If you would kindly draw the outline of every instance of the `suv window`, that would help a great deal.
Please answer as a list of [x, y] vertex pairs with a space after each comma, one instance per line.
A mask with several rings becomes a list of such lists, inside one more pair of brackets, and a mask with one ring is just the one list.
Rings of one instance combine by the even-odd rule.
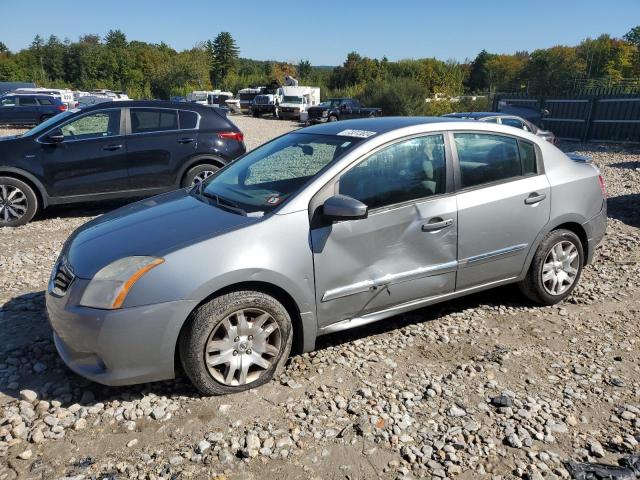
[[185, 111], [181, 110], [179, 113], [179, 117], [180, 129], [184, 130], [185, 129], [195, 129], [197, 125], [198, 120], [198, 116], [195, 112], [189, 111]]
[[372, 209], [421, 198], [445, 192], [445, 155], [444, 138], [441, 133], [402, 141], [375, 153], [343, 175], [339, 182], [339, 193], [358, 199]]
[[111, 109], [103, 111], [97, 112], [79, 118], [68, 123], [61, 128], [64, 137], [70, 140], [79, 140], [101, 138], [119, 135], [120, 131], [120, 109]]
[[463, 133], [454, 134], [461, 175], [461, 186], [465, 188], [521, 176], [536, 173], [535, 150], [534, 146], [527, 142], [518, 142], [515, 138], [491, 134]]
[[178, 130], [178, 120], [177, 111], [168, 109], [138, 108], [134, 108], [130, 110], [131, 114], [131, 129], [132, 133], [145, 133], [172, 130]]
[[16, 98], [15, 96], [12, 96], [8, 97], [4, 97], [1, 99], [0, 100], [0, 105], [5, 106], [15, 106], [16, 104]]
[[25, 106], [38, 105], [37, 101], [35, 97], [25, 96], [23, 97], [19, 97], [19, 105], [21, 106]]
[[41, 97], [37, 99], [40, 105], [52, 105], [54, 104], [51, 98]]

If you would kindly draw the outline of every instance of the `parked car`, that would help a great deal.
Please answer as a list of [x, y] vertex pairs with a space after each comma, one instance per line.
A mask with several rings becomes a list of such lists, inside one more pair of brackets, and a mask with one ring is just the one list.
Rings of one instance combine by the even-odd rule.
[[13, 91], [13, 93], [26, 94], [32, 94], [47, 95], [55, 97], [63, 103], [69, 108], [73, 108], [75, 105], [74, 95], [72, 90], [66, 89], [62, 89], [39, 87], [35, 87], [33, 88], [18, 88]]
[[531, 132], [555, 145], [559, 145], [559, 140], [552, 132], [541, 129], [531, 122], [519, 116], [493, 112], [463, 112], [461, 113], [453, 113], [444, 115], [444, 117], [449, 117], [476, 120], [485, 122], [496, 123], [511, 126], [526, 131]]
[[0, 124], [22, 126], [36, 125], [43, 122], [60, 113], [68, 110], [68, 107], [58, 99], [49, 95], [19, 94], [12, 93], [0, 97]]
[[184, 187], [203, 180], [231, 161], [246, 152], [242, 132], [217, 109], [193, 104], [150, 101], [121, 101], [94, 105], [81, 110], [76, 109], [59, 114], [20, 136], [0, 138], [0, 227], [22, 225], [31, 220], [38, 210], [57, 204], [83, 202], [94, 200], [146, 196]]
[[606, 230], [606, 205], [603, 180], [595, 166], [572, 160], [551, 144], [530, 133], [496, 124], [439, 118], [394, 117], [317, 125], [284, 135], [252, 151], [198, 185], [135, 203], [90, 221], [70, 235], [53, 269], [45, 302], [57, 349], [65, 363], [78, 374], [106, 385], [122, 385], [174, 378], [177, 359], [195, 386], [206, 394], [234, 393], [263, 384], [279, 373], [291, 350], [312, 351], [318, 336], [375, 322], [417, 308], [517, 281], [529, 299], [549, 306], [569, 297]]
[[330, 122], [347, 119], [370, 118], [380, 116], [382, 112], [381, 108], [371, 107], [362, 107], [358, 100], [349, 98], [333, 98], [325, 101], [314, 107], [308, 108], [308, 122], [313, 123]]

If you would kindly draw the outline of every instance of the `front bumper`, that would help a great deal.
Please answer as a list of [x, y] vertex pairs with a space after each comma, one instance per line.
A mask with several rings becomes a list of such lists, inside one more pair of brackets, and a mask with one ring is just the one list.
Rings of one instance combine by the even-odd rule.
[[583, 225], [588, 237], [587, 256], [585, 263], [588, 264], [592, 262], [595, 249], [602, 240], [606, 232], [607, 222], [607, 203], [606, 199], [603, 199], [603, 204], [599, 213]]
[[175, 350], [180, 329], [185, 320], [196, 305], [196, 301], [178, 301], [114, 310], [104, 310], [80, 306], [78, 301], [88, 281], [76, 278], [63, 298], [48, 292], [46, 296], [47, 315], [53, 330], [54, 341], [59, 354], [67, 366], [76, 373], [93, 381], [110, 386], [127, 385], [169, 379], [175, 377], [174, 366]]
[[324, 123], [328, 121], [328, 117], [309, 117], [308, 121], [310, 122], [308, 123]]

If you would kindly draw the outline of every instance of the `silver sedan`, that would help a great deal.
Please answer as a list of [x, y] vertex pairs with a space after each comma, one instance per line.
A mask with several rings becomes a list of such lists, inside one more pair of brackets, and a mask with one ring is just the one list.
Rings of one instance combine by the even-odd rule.
[[47, 295], [47, 309], [59, 353], [69, 367], [82, 376], [107, 385], [122, 385], [174, 378], [178, 361], [195, 386], [205, 394], [233, 393], [261, 385], [278, 373], [291, 353], [313, 350], [317, 336], [379, 321], [407, 311], [510, 283], [517, 283], [528, 300], [549, 306], [565, 299], [577, 285], [584, 265], [590, 262], [606, 228], [605, 186], [597, 168], [582, 158], [569, 158], [552, 144], [531, 133], [496, 124], [452, 119], [404, 117], [356, 120], [309, 127], [278, 138], [249, 153], [198, 185], [131, 204], [87, 223], [70, 237], [53, 269]]

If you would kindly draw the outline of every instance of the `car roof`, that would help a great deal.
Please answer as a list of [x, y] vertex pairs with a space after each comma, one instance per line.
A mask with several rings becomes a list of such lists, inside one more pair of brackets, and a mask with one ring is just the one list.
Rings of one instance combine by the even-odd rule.
[[115, 107], [138, 107], [161, 108], [168, 108], [186, 110], [192, 110], [202, 112], [211, 112], [214, 108], [204, 105], [188, 102], [181, 102], [157, 100], [120, 100], [122, 101], [110, 102], [103, 102], [83, 108], [83, 112], [104, 109], [111, 109]]
[[315, 125], [298, 130], [291, 133], [306, 133], [317, 134], [336, 135], [346, 130], [356, 130], [370, 132], [377, 134], [381, 134], [402, 128], [426, 124], [447, 123], [463, 121], [464, 119], [440, 117], [380, 117], [376, 118], [369, 118], [346, 120]]

